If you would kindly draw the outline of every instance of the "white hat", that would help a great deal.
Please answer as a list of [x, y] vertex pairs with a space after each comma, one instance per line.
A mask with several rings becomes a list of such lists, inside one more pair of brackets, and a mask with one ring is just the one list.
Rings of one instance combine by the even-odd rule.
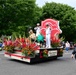
[[39, 24], [41, 23], [37, 23], [37, 26], [41, 25]]
[[38, 47], [40, 44], [41, 43], [37, 43]]

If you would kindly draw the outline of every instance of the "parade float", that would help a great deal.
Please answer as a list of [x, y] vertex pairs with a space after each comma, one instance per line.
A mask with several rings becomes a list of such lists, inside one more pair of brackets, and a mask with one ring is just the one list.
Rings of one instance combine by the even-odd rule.
[[5, 50], [4, 56], [11, 59], [14, 59], [22, 61], [29, 63], [37, 62], [42, 61], [54, 59], [58, 59], [56, 58], [64, 56], [63, 55], [63, 48], [60, 44], [60, 39], [58, 37], [59, 34], [62, 33], [61, 29], [59, 27], [59, 21], [51, 19], [47, 19], [41, 22], [41, 31], [44, 36], [46, 35], [44, 29], [46, 28], [46, 24], [49, 23], [51, 28], [51, 35], [50, 33], [51, 37], [51, 42], [52, 48], [41, 47], [35, 42], [31, 42], [28, 38], [20, 37], [22, 38], [17, 38], [13, 41], [8, 40], [6, 44], [5, 42], [4, 50]]

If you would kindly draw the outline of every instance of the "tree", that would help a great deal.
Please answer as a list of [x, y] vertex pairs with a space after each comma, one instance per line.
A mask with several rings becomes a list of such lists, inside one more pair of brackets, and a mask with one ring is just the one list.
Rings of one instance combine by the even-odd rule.
[[0, 0], [0, 35], [4, 34], [9, 35], [10, 35], [14, 32], [17, 32], [21, 34], [25, 32], [26, 35], [28, 35], [28, 29], [29, 27], [33, 27], [35, 26], [37, 22], [42, 22], [40, 21], [44, 20], [48, 18], [50, 18], [54, 19], [59, 20], [59, 24], [61, 29], [62, 29], [62, 35], [61, 33], [60, 37], [64, 37], [65, 39], [66, 40], [71, 41], [75, 41], [76, 35], [75, 36], [76, 28], [76, 10], [73, 8], [67, 5], [53, 2], [49, 3], [46, 3], [42, 8], [38, 7], [35, 3], [36, 0]]
[[[42, 7], [43, 9], [43, 13], [42, 18], [43, 20], [47, 18], [51, 18], [54, 19], [59, 20], [60, 24], [60, 28], [62, 29], [62, 34], [60, 36], [61, 38], [62, 36], [65, 37], [65, 40], [72, 41], [74, 41], [76, 37], [75, 33], [76, 31], [76, 10], [73, 10], [75, 9], [69, 6], [64, 4], [57, 3], [51, 2], [53, 3], [47, 3]], [[72, 38], [71, 36], [72, 34]], [[69, 37], [70, 37], [70, 38], [69, 39]]]
[[[0, 33], [2, 34], [6, 34], [9, 35], [13, 33], [11, 32], [18, 32], [22, 33], [22, 32], [26, 31], [27, 27], [26, 29], [26, 25], [29, 26], [27, 25], [32, 25], [33, 24], [33, 20], [32, 22], [34, 15], [35, 14], [33, 14], [35, 10], [35, 0], [1, 0], [3, 1], [0, 0], [1, 5], [0, 6], [0, 10], [3, 12], [0, 12], [2, 17], [0, 19], [1, 19], [0, 26], [1, 24], [1, 29]], [[3, 8], [2, 6], [3, 4]]]
[[4, 10], [4, 6], [6, 1], [4, 0], [0, 0], [0, 35], [5, 32], [3, 29], [5, 27], [4, 24], [4, 15], [5, 11]]
[[[35, 5], [34, 18], [34, 22], [33, 20], [34, 24], [36, 24], [38, 21], [40, 24], [41, 20], [42, 12], [42, 8], [41, 8], [36, 5]], [[35, 25], [34, 25], [34, 26], [35, 26]]]

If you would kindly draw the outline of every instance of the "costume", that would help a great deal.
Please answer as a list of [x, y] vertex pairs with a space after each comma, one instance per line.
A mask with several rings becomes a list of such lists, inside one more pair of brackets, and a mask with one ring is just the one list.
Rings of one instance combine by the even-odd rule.
[[36, 38], [40, 33], [41, 28], [39, 25], [33, 29], [37, 30], [36, 31]]
[[50, 37], [51, 31], [50, 27], [49, 27], [47, 28], [46, 29], [46, 48], [51, 48], [51, 41], [50, 39], [51, 35]]
[[38, 43], [43, 43], [44, 41], [44, 36], [41, 34], [40, 33], [36, 39]]
[[34, 33], [31, 33], [33, 34], [29, 34], [31, 35], [29, 36], [32, 42], [34, 42], [36, 39], [36, 37]]

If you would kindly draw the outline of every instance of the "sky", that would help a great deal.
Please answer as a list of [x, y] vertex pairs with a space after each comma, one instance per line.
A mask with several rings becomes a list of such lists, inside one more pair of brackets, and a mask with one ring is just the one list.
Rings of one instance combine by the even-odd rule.
[[66, 4], [76, 9], [76, 0], [36, 0], [36, 4], [41, 7], [47, 2], [54, 2], [59, 3]]

